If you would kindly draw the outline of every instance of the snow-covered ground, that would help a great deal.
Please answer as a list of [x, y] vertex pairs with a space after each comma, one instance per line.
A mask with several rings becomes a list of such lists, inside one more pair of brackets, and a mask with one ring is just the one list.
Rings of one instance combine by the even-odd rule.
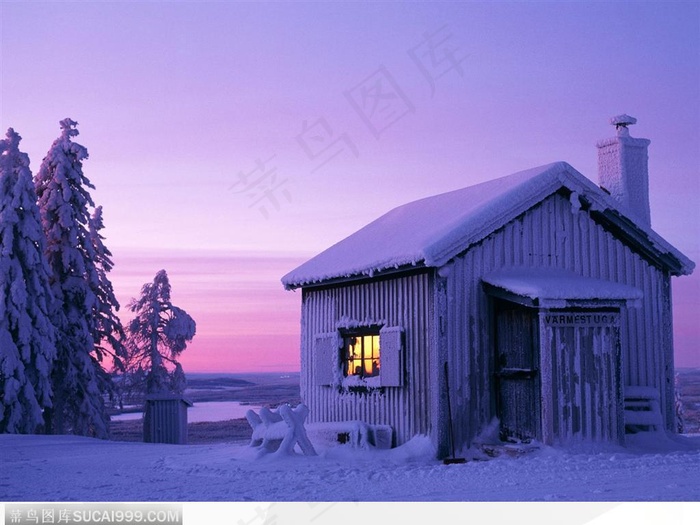
[[193, 445], [187, 446], [116, 442], [70, 436], [44, 436], [0, 435], [0, 501], [404, 501], [700, 501], [700, 436], [680, 437], [658, 441], [633, 436], [626, 448], [618, 447], [605, 450], [543, 448], [517, 458], [506, 457], [447, 466], [435, 460], [428, 439], [419, 436], [404, 446], [389, 450], [354, 449], [347, 445], [316, 444], [319, 456], [258, 456], [256, 449], [239, 444]]

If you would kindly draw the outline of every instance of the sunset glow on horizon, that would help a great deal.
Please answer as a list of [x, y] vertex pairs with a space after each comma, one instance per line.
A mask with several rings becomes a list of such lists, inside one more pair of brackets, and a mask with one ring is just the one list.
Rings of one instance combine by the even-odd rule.
[[[299, 371], [300, 292], [285, 291], [279, 279], [298, 265], [398, 205], [562, 159], [589, 178], [597, 181], [597, 141], [614, 135], [607, 118], [624, 112], [639, 119], [630, 135], [650, 139], [649, 168], [652, 227], [693, 261], [700, 261], [700, 6], [695, 3], [584, 3], [472, 2], [435, 4], [361, 3], [116, 2], [40, 3], [0, 3], [1, 59], [0, 124], [22, 135], [21, 150], [29, 154], [34, 175], [59, 130], [58, 121], [69, 116], [79, 122], [77, 141], [90, 151], [83, 170], [96, 187], [90, 194], [104, 212], [106, 246], [113, 252], [115, 267], [111, 274], [124, 323], [132, 317], [127, 305], [161, 268], [169, 272], [173, 303], [187, 311], [197, 322], [197, 334], [180, 359], [186, 372]], [[675, 366], [700, 366], [698, 311], [700, 304], [700, 270], [690, 277], [673, 278]], [[379, 85], [390, 86], [391, 93], [372, 98]]]
[[180, 360], [185, 370], [193, 372], [291, 372], [299, 370], [299, 329], [300, 293], [285, 291], [278, 279], [281, 275], [303, 261], [303, 257], [284, 257], [252, 254], [198, 253], [170, 251], [145, 253], [125, 251], [121, 254], [115, 253], [115, 267], [111, 276], [121, 306], [119, 315], [125, 325], [133, 315], [128, 308], [129, 302], [138, 295], [143, 284], [152, 280], [158, 270], [166, 269], [172, 288], [172, 303], [186, 310], [197, 322], [197, 333]]

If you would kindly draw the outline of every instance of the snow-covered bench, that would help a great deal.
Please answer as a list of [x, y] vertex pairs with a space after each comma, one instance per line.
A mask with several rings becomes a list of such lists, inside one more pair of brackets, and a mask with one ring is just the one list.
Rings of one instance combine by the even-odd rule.
[[355, 448], [363, 448], [374, 447], [388, 450], [393, 444], [393, 429], [390, 425], [369, 424], [356, 420], [304, 424], [309, 411], [303, 403], [294, 408], [284, 404], [274, 411], [264, 407], [257, 413], [251, 410], [246, 413], [246, 417], [253, 430], [250, 445], [257, 448], [264, 454], [270, 453], [291, 454], [297, 442], [305, 455], [317, 455], [308, 435], [312, 436], [315, 442], [327, 445], [339, 444], [347, 444]]
[[304, 404], [300, 404], [294, 408], [289, 405], [281, 405], [277, 410], [271, 410], [267, 408], [261, 408], [258, 414], [251, 410], [247, 410], [246, 417], [253, 430], [250, 446], [258, 447], [264, 453], [291, 454], [297, 444], [305, 455], [312, 456], [317, 455], [315, 450], [306, 433], [304, 423], [310, 411]]
[[347, 444], [355, 448], [367, 448], [371, 446], [383, 449], [388, 449], [392, 447], [393, 437], [393, 431], [392, 427], [388, 425], [370, 424], [357, 420], [349, 420], [347, 421], [311, 423], [306, 426], [308, 434], [316, 441], [331, 444]]

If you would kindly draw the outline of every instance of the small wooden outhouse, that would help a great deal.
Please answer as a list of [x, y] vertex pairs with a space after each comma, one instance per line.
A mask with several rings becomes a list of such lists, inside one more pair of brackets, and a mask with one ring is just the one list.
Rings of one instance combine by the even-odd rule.
[[151, 443], [186, 444], [188, 437], [187, 423], [188, 424], [187, 410], [194, 404], [180, 395], [168, 394], [147, 395], [144, 412], [144, 442]]
[[636, 121], [625, 115], [612, 119], [618, 134], [598, 144], [599, 182], [595, 184], [563, 161], [399, 206], [282, 277], [286, 289], [301, 289], [301, 397], [310, 409], [309, 421], [322, 422], [353, 420], [392, 426], [398, 446], [419, 434], [430, 435], [440, 456], [447, 455], [450, 437], [447, 400], [449, 394], [456, 449], [465, 448], [496, 418], [504, 440], [536, 440], [550, 444], [586, 441], [624, 442], [626, 392], [641, 388], [658, 396], [662, 426], [674, 432], [674, 372], [670, 277], [691, 274], [695, 264], [656, 233], [650, 226], [647, 161], [648, 140], [629, 137], [628, 126]]

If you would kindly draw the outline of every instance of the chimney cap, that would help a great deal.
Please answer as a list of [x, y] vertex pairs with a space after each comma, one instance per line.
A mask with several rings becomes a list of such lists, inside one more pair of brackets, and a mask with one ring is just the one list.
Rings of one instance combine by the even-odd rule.
[[637, 119], [626, 114], [622, 114], [613, 117], [609, 119], [609, 123], [615, 126], [619, 136], [629, 136], [629, 132], [627, 128], [630, 125], [636, 124]]

